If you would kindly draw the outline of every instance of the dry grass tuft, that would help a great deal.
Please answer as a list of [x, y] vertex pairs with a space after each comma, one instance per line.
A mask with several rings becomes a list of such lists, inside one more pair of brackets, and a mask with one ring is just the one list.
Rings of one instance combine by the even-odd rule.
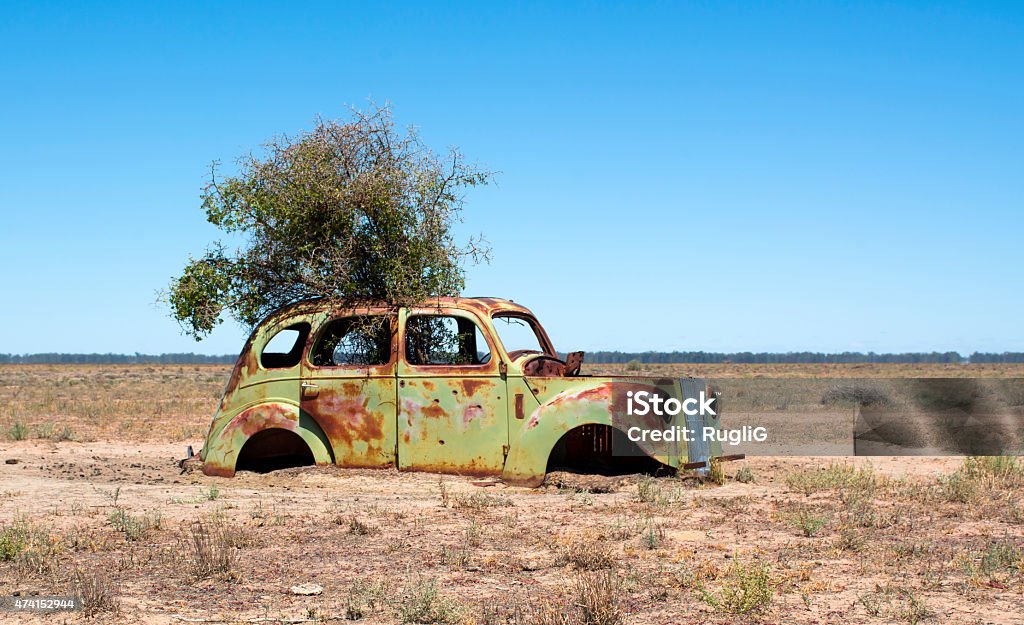
[[416, 575], [408, 578], [396, 608], [397, 615], [403, 624], [432, 624], [449, 625], [458, 621], [462, 613], [462, 608], [456, 601], [442, 595], [438, 590], [436, 580]]
[[710, 469], [708, 477], [710, 482], [719, 485], [724, 485], [726, 481], [726, 477], [722, 461], [716, 458], [712, 458], [710, 462]]
[[789, 517], [790, 521], [795, 527], [799, 529], [804, 537], [812, 537], [829, 522], [829, 516], [816, 510], [808, 506], [800, 505]]
[[766, 610], [772, 604], [774, 588], [771, 582], [769, 567], [763, 560], [757, 559], [745, 561], [736, 558], [728, 572], [723, 578], [722, 588], [715, 594], [701, 587], [700, 594], [705, 602], [720, 611], [731, 614], [749, 614]]
[[582, 538], [577, 538], [563, 546], [559, 555], [556, 560], [556, 564], [563, 566], [570, 565], [579, 570], [587, 571], [612, 568], [615, 564], [615, 558], [607, 544], [601, 540]]
[[573, 604], [577, 609], [578, 618], [577, 623], [581, 625], [617, 625], [623, 622], [623, 615], [618, 603], [619, 588], [617, 579], [612, 571], [582, 573], [574, 582], [574, 599]]
[[71, 590], [73, 594], [82, 600], [82, 605], [85, 616], [90, 618], [102, 613], [119, 611], [120, 606], [118, 585], [106, 575], [102, 569], [76, 569], [71, 578]]
[[542, 595], [522, 600], [514, 600], [511, 609], [506, 612], [491, 605], [484, 606], [476, 622], [486, 625], [620, 625], [626, 621], [619, 599], [622, 589], [613, 571], [580, 573], [573, 581], [567, 596]]
[[185, 541], [187, 569], [189, 577], [196, 580], [212, 577], [226, 581], [237, 581], [239, 577], [236, 567], [238, 560], [238, 551], [243, 539], [235, 533], [242, 531], [241, 528], [233, 528], [222, 523], [197, 521], [192, 523]]
[[118, 507], [108, 515], [108, 523], [117, 530], [123, 533], [127, 541], [137, 541], [148, 531], [160, 528], [162, 515], [159, 510], [138, 516], [130, 514], [122, 507]]
[[735, 481], [742, 483], [752, 483], [756, 481], [756, 479], [752, 469], [748, 464], [743, 464], [737, 471], [735, 477]]
[[0, 562], [12, 562], [18, 571], [24, 574], [41, 575], [52, 571], [64, 549], [63, 543], [46, 529], [24, 517], [17, 517], [12, 524], [0, 527]]
[[339, 525], [343, 525], [347, 526], [347, 533], [358, 536], [368, 536], [378, 532], [378, 528], [363, 521], [353, 514], [347, 517], [340, 516], [335, 519], [335, 523]]
[[372, 583], [361, 580], [357, 580], [349, 590], [344, 601], [345, 611], [344, 615], [346, 620], [360, 620], [377, 613], [387, 605], [388, 589], [384, 582], [378, 581]]

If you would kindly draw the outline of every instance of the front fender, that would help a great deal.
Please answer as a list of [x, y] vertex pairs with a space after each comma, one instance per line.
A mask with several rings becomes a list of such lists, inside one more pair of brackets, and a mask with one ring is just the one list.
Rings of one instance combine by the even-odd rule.
[[[574, 380], [571, 388], [558, 393], [542, 404], [525, 419], [517, 432], [510, 432], [510, 449], [501, 478], [510, 483], [534, 487], [540, 485], [544, 479], [551, 451], [564, 434], [577, 427], [585, 425], [604, 425], [621, 428], [622, 423], [613, 423], [613, 403], [623, 389], [622, 382], [601, 381], [581, 384]], [[641, 449], [657, 461], [672, 466], [678, 466], [678, 458], [655, 453], [641, 445]], [[636, 388], [654, 388], [646, 385], [636, 385]], [[616, 395], [611, 391], [616, 384]]]
[[241, 410], [221, 428], [213, 428], [204, 446], [204, 458], [203, 471], [206, 475], [230, 477], [234, 475], [238, 456], [246, 442], [258, 432], [273, 428], [283, 429], [298, 434], [310, 449], [317, 465], [333, 464], [333, 458], [329, 442], [321, 427], [307, 414], [291, 403], [275, 401], [261, 403]]

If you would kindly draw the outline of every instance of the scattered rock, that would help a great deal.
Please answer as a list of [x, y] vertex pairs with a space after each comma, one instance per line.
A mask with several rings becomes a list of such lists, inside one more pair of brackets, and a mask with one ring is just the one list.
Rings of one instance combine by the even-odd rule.
[[15, 458], [10, 458], [5, 460], [5, 464], [11, 465], [18, 464], [19, 460]]
[[292, 586], [290, 589], [291, 593], [295, 595], [306, 596], [320, 595], [323, 591], [323, 587], [317, 584], [311, 583], [305, 583], [300, 585]]

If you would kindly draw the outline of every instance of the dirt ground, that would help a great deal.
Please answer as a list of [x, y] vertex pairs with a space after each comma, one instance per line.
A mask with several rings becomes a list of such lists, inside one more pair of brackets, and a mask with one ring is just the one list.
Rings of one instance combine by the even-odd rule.
[[1013, 458], [965, 461], [958, 458], [754, 458], [726, 465], [723, 485], [685, 477], [628, 476], [604, 479], [558, 474], [541, 489], [525, 489], [460, 476], [312, 467], [221, 479], [181, 470], [177, 463], [190, 443], [198, 451], [227, 369], [215, 367], [0, 367], [0, 439], [0, 569], [0, 596], [83, 595], [90, 610], [41, 616], [0, 612], [0, 623], [401, 623], [736, 623], [1024, 623], [1024, 464]]

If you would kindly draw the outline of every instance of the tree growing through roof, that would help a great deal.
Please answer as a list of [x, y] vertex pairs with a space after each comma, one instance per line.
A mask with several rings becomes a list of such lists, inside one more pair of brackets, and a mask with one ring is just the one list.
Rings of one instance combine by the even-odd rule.
[[200, 341], [228, 315], [251, 329], [273, 309], [309, 297], [323, 297], [345, 306], [373, 299], [398, 306], [422, 302], [433, 296], [457, 296], [464, 285], [465, 263], [487, 259], [489, 251], [482, 237], [457, 242], [452, 227], [460, 220], [467, 189], [489, 183], [492, 174], [468, 162], [455, 147], [442, 157], [427, 147], [414, 128], [397, 129], [390, 108], [374, 106], [367, 112], [353, 110], [348, 120], [317, 119], [313, 128], [296, 136], [279, 136], [265, 144], [261, 153], [241, 157], [235, 174], [222, 177], [215, 161], [200, 197], [208, 221], [239, 242], [234, 248], [222, 241], [214, 241], [201, 258], [190, 258], [180, 276], [173, 278], [167, 296], [171, 314], [188, 334]]

